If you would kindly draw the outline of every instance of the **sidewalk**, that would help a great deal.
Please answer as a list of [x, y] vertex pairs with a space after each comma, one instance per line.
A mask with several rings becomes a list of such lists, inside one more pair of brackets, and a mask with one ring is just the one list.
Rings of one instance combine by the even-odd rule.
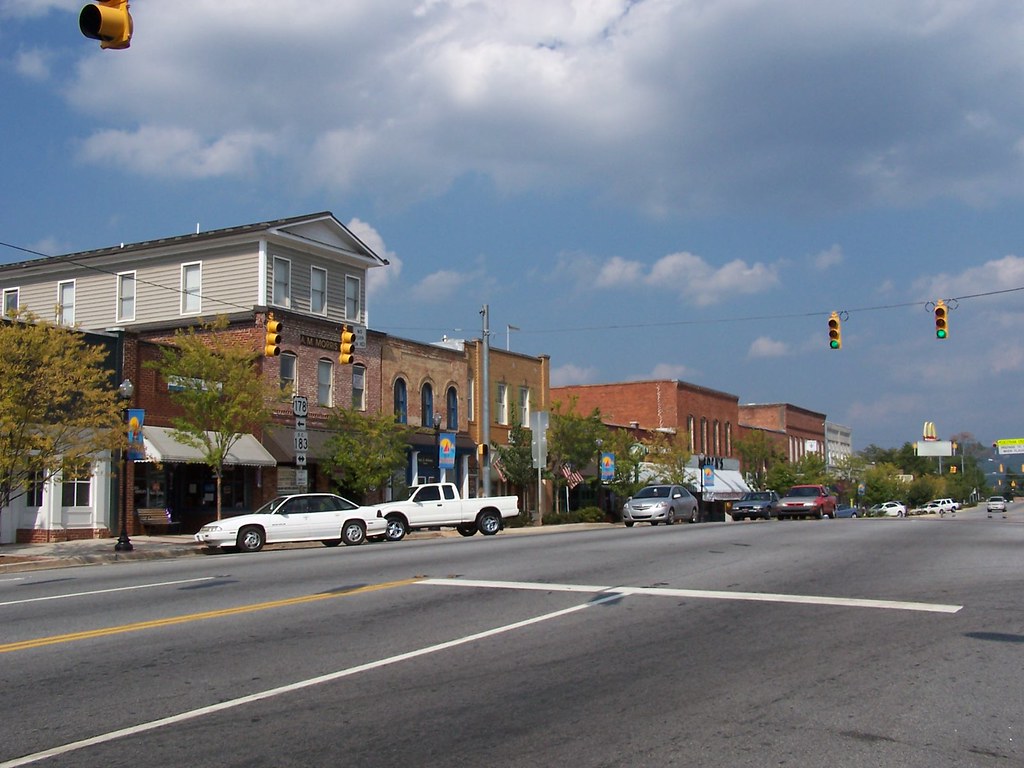
[[[117, 537], [32, 544], [0, 544], [0, 575], [7, 573], [82, 565], [201, 555], [207, 555], [210, 551], [196, 542], [191, 534], [175, 535], [141, 535], [131, 538], [133, 552], [115, 552]], [[498, 536], [563, 532], [614, 527], [612, 523], [583, 523], [575, 524], [505, 529]], [[426, 530], [409, 533], [409, 540], [444, 537], [461, 537], [455, 530]], [[316, 541], [267, 545], [269, 549], [290, 548], [321, 547]]]

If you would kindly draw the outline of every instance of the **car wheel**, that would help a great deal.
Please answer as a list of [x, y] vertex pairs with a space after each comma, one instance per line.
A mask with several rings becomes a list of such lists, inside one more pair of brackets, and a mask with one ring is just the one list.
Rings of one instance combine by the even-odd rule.
[[482, 512], [478, 519], [478, 527], [481, 533], [486, 536], [495, 535], [501, 528], [501, 518], [496, 512]]
[[742, 522], [745, 518], [741, 515], [732, 514], [732, 518], [734, 522]]
[[341, 539], [331, 539], [327, 540], [322, 540], [322, 544], [327, 547], [331, 548], [336, 547], [341, 543]]
[[257, 552], [261, 550], [265, 543], [265, 535], [263, 530], [255, 526], [248, 526], [241, 529], [238, 535], [237, 542], [237, 546], [238, 550], [246, 552]]
[[631, 521], [624, 521], [624, 523], [625, 527], [630, 528], [634, 526], [634, 521], [629, 520]]
[[407, 528], [403, 519], [397, 514], [387, 516], [387, 523], [385, 537], [387, 541], [397, 542], [403, 539], [407, 532]]
[[674, 509], [670, 509], [666, 521], [666, 525], [672, 526], [675, 522], [675, 514]]
[[857, 518], [858, 516], [859, 515], [855, 512], [854, 512], [849, 516], [852, 518]]
[[366, 535], [364, 527], [358, 521], [348, 521], [344, 526], [342, 530], [342, 540], [346, 546], [358, 545], [363, 543], [366, 539]]
[[473, 536], [477, 532], [477, 528], [475, 525], [467, 524], [463, 524], [456, 527], [459, 534], [465, 537], [469, 537]]

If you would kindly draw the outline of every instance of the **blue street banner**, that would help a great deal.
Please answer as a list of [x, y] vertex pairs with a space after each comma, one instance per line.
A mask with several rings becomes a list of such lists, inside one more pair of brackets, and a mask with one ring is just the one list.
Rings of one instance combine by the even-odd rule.
[[600, 462], [600, 478], [602, 482], [610, 482], [614, 480], [615, 472], [615, 454], [610, 452], [602, 452]]
[[448, 432], [440, 434], [439, 443], [439, 467], [442, 469], [454, 469], [455, 465], [456, 445], [455, 446], [456, 437], [455, 433]]
[[127, 432], [128, 444], [127, 459], [130, 461], [144, 461], [146, 457], [142, 427], [143, 427], [145, 413], [144, 409], [128, 409], [127, 416]]
[[715, 479], [714, 468], [712, 465], [705, 465], [703, 468], [703, 477], [702, 486], [705, 488], [712, 488], [714, 485], [714, 477]]

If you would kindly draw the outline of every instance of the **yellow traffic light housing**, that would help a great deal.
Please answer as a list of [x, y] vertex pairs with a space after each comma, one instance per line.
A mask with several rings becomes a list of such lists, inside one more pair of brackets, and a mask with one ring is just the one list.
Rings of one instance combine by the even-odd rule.
[[339, 353], [339, 362], [344, 365], [353, 364], [353, 357], [355, 336], [351, 327], [347, 325], [343, 325], [341, 329]]
[[948, 338], [948, 310], [947, 306], [943, 300], [940, 299], [935, 302], [934, 313], [936, 338], [940, 340], [944, 340]]
[[84, 6], [80, 14], [80, 31], [88, 38], [99, 40], [101, 49], [124, 49], [129, 47], [133, 29], [133, 23], [129, 10], [128, 0], [96, 0], [98, 2]]
[[830, 349], [836, 350], [842, 348], [841, 327], [841, 320], [839, 314], [833, 311], [830, 316], [828, 321], [829, 337], [829, 343]]
[[264, 355], [268, 357], [280, 356], [280, 346], [282, 339], [281, 333], [283, 329], [282, 322], [274, 319], [271, 315], [266, 322], [266, 327]]

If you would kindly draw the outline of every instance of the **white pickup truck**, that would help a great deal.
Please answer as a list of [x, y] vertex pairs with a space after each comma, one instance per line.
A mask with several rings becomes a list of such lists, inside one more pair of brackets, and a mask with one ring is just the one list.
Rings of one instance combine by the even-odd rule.
[[387, 527], [385, 536], [388, 541], [399, 541], [411, 530], [436, 527], [455, 527], [462, 536], [471, 536], [478, 531], [485, 535], [494, 535], [504, 527], [504, 520], [519, 515], [518, 498], [514, 496], [486, 497], [461, 499], [456, 485], [450, 483], [430, 483], [412, 487], [407, 500], [387, 502], [375, 506], [386, 519]]

